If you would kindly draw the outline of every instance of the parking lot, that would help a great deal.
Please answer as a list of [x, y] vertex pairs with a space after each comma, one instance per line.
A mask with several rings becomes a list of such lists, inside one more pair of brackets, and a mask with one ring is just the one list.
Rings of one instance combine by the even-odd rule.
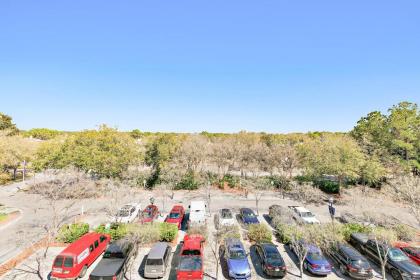
[[[48, 249], [47, 256], [44, 262], [38, 263], [36, 258], [45, 252], [40, 250], [3, 277], [3, 279], [41, 279], [38, 274], [38, 270], [44, 277], [48, 277], [51, 269], [51, 264], [54, 258], [64, 248], [57, 247]], [[216, 276], [216, 260], [210, 246], [214, 246], [212, 233], [216, 231], [213, 216], [207, 217], [207, 240], [205, 244], [204, 263], [205, 279], [228, 279], [228, 275], [226, 262], [221, 256], [218, 272]], [[252, 271], [252, 279], [267, 279], [267, 277], [263, 274], [259, 260], [256, 254], [253, 244], [247, 240], [247, 228], [241, 224], [239, 219], [237, 219], [240, 228], [241, 238], [246, 249], [249, 254], [249, 260]], [[130, 262], [128, 266], [129, 268], [126, 274], [126, 279], [144, 279], [143, 272], [145, 257], [152, 246], [148, 245], [139, 247], [138, 256]], [[283, 279], [299, 279], [299, 271], [297, 259], [289, 249], [282, 244], [278, 243], [273, 235], [273, 242], [277, 245], [280, 252], [285, 261], [287, 268], [287, 276]], [[180, 248], [179, 242], [184, 238], [185, 231], [181, 230], [178, 235], [177, 244], [172, 247], [172, 255], [170, 261], [170, 268], [163, 279], [176, 279], [176, 270]], [[309, 274], [305, 272], [304, 278], [311, 279], [346, 279], [337, 269], [333, 269], [332, 273], [326, 277], [320, 277]], [[267, 217], [267, 213], [262, 213], [258, 218], [261, 223], [265, 223], [271, 228]], [[89, 269], [86, 275], [83, 279], [87, 280], [89, 274], [100, 260], [100, 256]], [[376, 267], [375, 278], [380, 278], [378, 269]]]

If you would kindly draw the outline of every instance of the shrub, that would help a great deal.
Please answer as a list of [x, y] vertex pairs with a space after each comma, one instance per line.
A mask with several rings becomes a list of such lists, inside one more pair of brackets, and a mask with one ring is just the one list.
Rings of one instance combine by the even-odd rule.
[[249, 226], [248, 235], [249, 240], [257, 242], [270, 242], [272, 238], [272, 235], [270, 230], [266, 225], [262, 224], [253, 224]]
[[128, 232], [132, 240], [135, 240], [136, 243], [141, 244], [148, 244], [153, 243], [159, 241], [161, 237], [160, 224], [158, 223], [148, 223], [143, 225], [137, 224], [129, 224], [128, 227]]
[[178, 190], [194, 190], [198, 189], [198, 186], [199, 184], [195, 177], [195, 175], [193, 171], [188, 171], [183, 177], [180, 182], [179, 182], [175, 185], [175, 189]]
[[234, 187], [238, 186], [239, 182], [238, 178], [234, 177], [233, 175], [227, 174], [226, 173], [218, 182], [219, 189], [220, 188], [224, 188], [225, 183], [226, 183], [228, 187], [232, 188], [236, 188]]
[[280, 242], [284, 244], [287, 244], [291, 242], [292, 238], [293, 231], [292, 228], [293, 226], [281, 223], [277, 223], [279, 224], [276, 224], [277, 236]]
[[220, 240], [224, 240], [228, 238], [232, 238], [239, 239], [241, 238], [239, 227], [236, 225], [232, 226], [222, 226], [218, 231], [219, 238]]
[[10, 174], [6, 173], [0, 173], [0, 185], [1, 185], [5, 184], [12, 180], [12, 176], [11, 178]]
[[342, 225], [339, 230], [340, 234], [342, 235], [344, 240], [349, 241], [350, 239], [350, 235], [353, 233], [369, 233], [371, 232], [371, 228], [368, 226], [363, 225], [355, 223], [349, 223]]
[[99, 233], [105, 233], [110, 235], [112, 240], [117, 240], [122, 238], [126, 236], [128, 232], [126, 224], [118, 223], [112, 223], [109, 228], [108, 230], [105, 225], [101, 225], [96, 228], [95, 231]]
[[57, 239], [62, 242], [69, 243], [71, 243], [75, 241], [85, 234], [89, 232], [89, 224], [85, 223], [74, 223], [76, 224], [63, 225], [60, 229], [58, 233], [58, 237]]
[[206, 225], [196, 225], [188, 228], [187, 233], [189, 235], [196, 234], [200, 235], [205, 239], [207, 239], [207, 229]]
[[399, 224], [391, 228], [396, 234], [398, 240], [409, 242], [414, 240], [416, 236], [416, 230], [413, 228], [403, 224]]
[[176, 238], [178, 231], [178, 226], [174, 224], [164, 222], [159, 225], [160, 237], [160, 241], [171, 242]]
[[340, 188], [339, 183], [331, 180], [323, 179], [316, 179], [318, 180], [314, 180], [314, 185], [321, 189], [323, 191], [327, 193], [339, 193]]
[[276, 189], [280, 190], [289, 191], [291, 190], [291, 180], [283, 176], [270, 176], [266, 178], [268, 179], [270, 185], [271, 185]]
[[60, 132], [56, 130], [53, 130], [45, 128], [35, 128], [28, 131], [24, 132], [24, 136], [27, 137], [32, 137], [36, 139], [45, 140], [49, 140], [54, 138], [60, 134]]

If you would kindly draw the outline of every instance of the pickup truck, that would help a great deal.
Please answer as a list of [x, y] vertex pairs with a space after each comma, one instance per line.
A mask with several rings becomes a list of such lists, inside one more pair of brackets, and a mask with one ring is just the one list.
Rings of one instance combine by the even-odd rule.
[[124, 279], [124, 275], [126, 268], [127, 261], [131, 255], [133, 247], [133, 244], [130, 242], [125, 240], [122, 240], [109, 244], [102, 258], [98, 264], [89, 276], [89, 280], [120, 279]]
[[412, 261], [398, 248], [390, 247], [386, 244], [382, 243], [378, 241], [378, 245], [374, 239], [370, 239], [368, 235], [361, 233], [353, 233], [350, 237], [350, 243], [360, 252], [367, 256], [368, 259], [380, 266], [381, 260], [380, 256], [386, 255], [387, 259], [386, 265], [386, 269], [391, 275], [394, 279], [398, 280], [405, 279], [416, 280], [420, 280], [420, 267]]

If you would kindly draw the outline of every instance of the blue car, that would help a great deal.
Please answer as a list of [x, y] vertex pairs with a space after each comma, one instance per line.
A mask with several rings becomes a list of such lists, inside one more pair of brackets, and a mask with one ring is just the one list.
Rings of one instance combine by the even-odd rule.
[[251, 279], [251, 269], [248, 261], [247, 254], [245, 250], [243, 245], [239, 239], [231, 238], [225, 239], [225, 256], [226, 260], [230, 279], [239, 280], [247, 280]]
[[240, 216], [242, 221], [245, 225], [254, 224], [259, 224], [259, 221], [252, 209], [248, 208], [241, 208], [240, 211]]
[[318, 275], [327, 275], [331, 273], [332, 269], [331, 265], [325, 257], [322, 252], [317, 246], [309, 244], [310, 245], [306, 245], [308, 249], [308, 252], [304, 261], [304, 269], [313, 274]]

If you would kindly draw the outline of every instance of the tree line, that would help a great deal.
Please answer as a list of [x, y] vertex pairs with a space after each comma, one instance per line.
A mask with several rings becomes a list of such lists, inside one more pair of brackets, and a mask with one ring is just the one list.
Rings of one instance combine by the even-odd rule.
[[10, 169], [16, 178], [16, 171], [26, 160], [34, 170], [57, 169], [72, 166], [96, 177], [117, 178], [129, 181], [136, 185], [152, 188], [162, 183], [180, 187], [194, 187], [226, 178], [232, 185], [240, 184], [251, 178], [261, 177], [282, 178], [287, 181], [295, 179], [311, 181], [331, 191], [338, 191], [342, 185], [357, 184], [378, 186], [388, 177], [411, 172], [418, 175], [420, 164], [420, 116], [417, 104], [408, 102], [402, 102], [391, 107], [386, 114], [376, 111], [369, 114], [358, 121], [353, 130], [347, 133], [318, 132], [283, 134], [256, 133], [243, 131], [233, 134], [201, 132], [196, 134], [182, 133], [151, 133], [134, 130], [130, 132], [122, 132], [106, 126], [102, 126], [95, 130], [88, 130], [77, 132], [63, 132], [46, 129], [34, 129], [27, 131], [19, 131], [9, 116], [0, 113], [0, 164], [3, 178], [8, 175]]

